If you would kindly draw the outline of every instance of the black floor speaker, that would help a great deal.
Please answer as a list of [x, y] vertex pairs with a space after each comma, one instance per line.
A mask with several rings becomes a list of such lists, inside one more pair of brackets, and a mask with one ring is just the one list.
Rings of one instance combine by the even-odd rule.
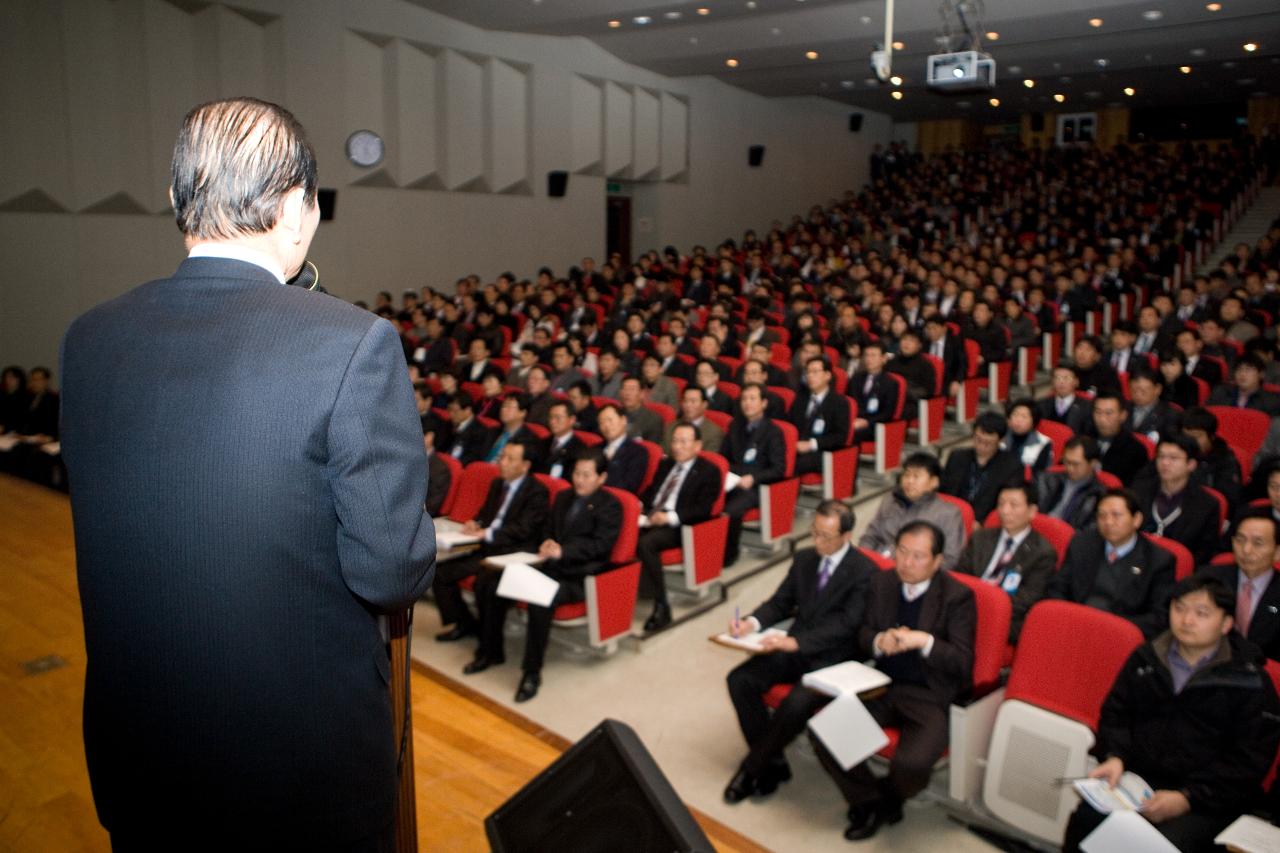
[[636, 734], [624, 723], [606, 719], [484, 820], [485, 830], [494, 853], [545, 853], [552, 850], [580, 853], [701, 853], [715, 850]]

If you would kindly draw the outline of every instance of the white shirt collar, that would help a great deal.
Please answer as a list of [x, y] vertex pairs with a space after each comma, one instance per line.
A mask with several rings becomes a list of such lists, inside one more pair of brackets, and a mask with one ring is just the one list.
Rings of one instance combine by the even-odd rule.
[[[1012, 536], [1014, 545], [1013, 548], [1015, 550], [1019, 547], [1027, 537], [1033, 528], [1029, 525], [1019, 533]], [[998, 542], [997, 549], [1001, 547], [1005, 539], [1011, 535], [1004, 528], [1000, 528], [1000, 538]]]
[[902, 593], [908, 602], [914, 601], [925, 594], [930, 586], [932, 578], [916, 584], [902, 583]]
[[851, 547], [850, 543], [846, 542], [838, 551], [826, 558], [821, 559], [831, 559], [832, 571], [843, 562]]
[[605, 451], [611, 455], [614, 454], [627, 439], [626, 434], [605, 445]]
[[282, 285], [286, 282], [283, 271], [277, 259], [264, 252], [234, 243], [220, 242], [207, 242], [194, 245], [188, 254], [189, 258], [204, 257], [238, 260], [258, 266], [270, 272]]

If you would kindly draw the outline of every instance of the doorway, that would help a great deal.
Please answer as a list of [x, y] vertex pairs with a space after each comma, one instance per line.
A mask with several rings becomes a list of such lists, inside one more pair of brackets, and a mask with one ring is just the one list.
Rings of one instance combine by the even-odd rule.
[[631, 199], [626, 196], [609, 195], [606, 199], [607, 204], [606, 217], [606, 259], [615, 252], [619, 254], [625, 264], [629, 265], [631, 261]]

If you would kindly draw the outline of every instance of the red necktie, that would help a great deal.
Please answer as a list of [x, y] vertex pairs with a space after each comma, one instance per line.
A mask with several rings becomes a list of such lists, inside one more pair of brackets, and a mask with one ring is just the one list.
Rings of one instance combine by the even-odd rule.
[[1235, 620], [1237, 630], [1242, 637], [1247, 636], [1252, 613], [1253, 586], [1250, 580], [1244, 579], [1238, 593]]

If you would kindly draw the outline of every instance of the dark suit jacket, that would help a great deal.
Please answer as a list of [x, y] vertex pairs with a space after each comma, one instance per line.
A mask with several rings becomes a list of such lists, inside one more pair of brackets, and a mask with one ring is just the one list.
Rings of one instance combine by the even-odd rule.
[[1131, 409], [1126, 419], [1124, 429], [1142, 434], [1157, 433], [1162, 435], [1176, 433], [1180, 427], [1181, 416], [1169, 403], [1162, 400], [1158, 400], [1140, 422], [1135, 422], [1134, 417], [1135, 410]]
[[672, 356], [669, 364], [663, 367], [663, 372], [665, 376], [679, 378], [690, 382], [692, 378], [692, 368], [677, 356]]
[[[857, 412], [856, 417], [864, 419], [873, 424], [891, 421], [898, 402], [898, 384], [883, 371], [873, 378], [870, 393], [862, 393], [868, 376], [865, 371], [859, 370], [848, 381], [846, 392], [857, 404]], [[873, 398], [877, 403], [872, 405]]]
[[[572, 477], [573, 466], [577, 457], [586, 445], [574, 435], [571, 435], [568, 440], [560, 449], [555, 447], [555, 437], [551, 435], [544, 448], [544, 457], [538, 469], [540, 473], [550, 474], [568, 480]], [[561, 468], [560, 472], [553, 473], [553, 469], [558, 464]]]
[[1208, 360], [1202, 357], [1197, 360], [1195, 365], [1191, 372], [1192, 376], [1202, 379], [1209, 384], [1211, 388], [1223, 382], [1225, 378], [1222, 370], [1217, 362]]
[[425, 505], [426, 511], [433, 516], [437, 515], [451, 485], [451, 472], [448, 466], [439, 458], [438, 452], [432, 452], [429, 456], [427, 491]]
[[638, 496], [648, 464], [648, 452], [633, 439], [628, 438], [620, 445], [613, 458], [609, 463], [607, 485], [627, 491]]
[[1145, 447], [1136, 439], [1132, 433], [1123, 429], [1117, 434], [1100, 460], [1103, 470], [1116, 476], [1124, 484], [1130, 484], [1134, 482], [1138, 474], [1150, 461]]
[[[1141, 629], [1148, 640], [1167, 628], [1169, 594], [1175, 582], [1175, 561], [1170, 553], [1147, 540], [1139, 533], [1134, 549], [1120, 561], [1125, 570], [1123, 583], [1111, 612], [1130, 620]], [[1061, 567], [1050, 582], [1047, 598], [1062, 599], [1084, 604], [1092, 594], [1099, 571], [1106, 560], [1105, 541], [1097, 530], [1078, 532], [1073, 538]]]
[[822, 559], [812, 547], [798, 551], [787, 574], [775, 592], [751, 614], [764, 628], [794, 616], [789, 634], [795, 638], [808, 665], [815, 669], [853, 658], [856, 652], [855, 638], [865, 610], [867, 590], [871, 577], [879, 572], [878, 568], [853, 545], [833, 571], [827, 584], [820, 593], [817, 588], [818, 574]]
[[[966, 373], [966, 357], [963, 344], [960, 338], [954, 334], [948, 332], [943, 341], [943, 353], [942, 357], [944, 373], [944, 382], [948, 386], [951, 382], [963, 380]], [[923, 353], [932, 353], [932, 341], [924, 340], [923, 345]]]
[[452, 434], [451, 444], [446, 451], [465, 466], [472, 462], [484, 460], [494, 440], [493, 432], [474, 417], [462, 428], [455, 428]]
[[[807, 388], [798, 393], [791, 408], [789, 419], [798, 429], [800, 440], [817, 440], [819, 451], [830, 451], [849, 446], [848, 441], [850, 422], [849, 416], [850, 408], [846, 400], [840, 399], [834, 388], [830, 387], [819, 405], [811, 417], [807, 415], [811, 394]], [[816, 431], [819, 421], [822, 428], [820, 433]]]
[[[1280, 571], [1275, 571], [1266, 589], [1254, 610], [1253, 616], [1250, 622], [1247, 639], [1262, 649], [1268, 659], [1280, 661]], [[1238, 593], [1239, 569], [1235, 564], [1228, 566], [1209, 566], [1202, 570], [1222, 581], [1234, 593]]]
[[969, 469], [976, 457], [973, 448], [964, 448], [951, 453], [942, 476], [939, 491], [968, 501], [974, 510], [976, 520], [980, 525], [995, 507], [1000, 489], [1011, 480], [1021, 480], [1024, 468], [1019, 458], [1009, 451], [999, 450], [986, 465], [976, 490], [972, 495], [967, 494]]
[[[1095, 478], [1091, 478], [1085, 492], [1076, 503], [1072, 516], [1063, 520], [1070, 524], [1078, 531], [1094, 527], [1096, 523], [1096, 505], [1107, 489]], [[1050, 514], [1060, 501], [1067, 483], [1067, 475], [1063, 472], [1046, 472], [1039, 474], [1036, 481], [1039, 498], [1038, 508], [1041, 513]]]
[[[1195, 483], [1189, 483], [1185, 491], [1180, 514], [1164, 528], [1163, 536], [1178, 542], [1189, 549], [1197, 565], [1207, 564], [1212, 557], [1221, 551], [1220, 545], [1222, 538], [1219, 519], [1219, 503]], [[1154, 500], [1160, 489], [1158, 478], [1143, 478], [1132, 486], [1140, 501], [1144, 518], [1143, 531], [1155, 533], [1158, 526], [1153, 512]]]
[[387, 688], [389, 661], [376, 613], [408, 607], [431, 583], [435, 555], [434, 528], [423, 508], [428, 476], [422, 436], [398, 336], [391, 324], [329, 295], [281, 285], [261, 267], [230, 259], [196, 258], [184, 260], [174, 277], [146, 284], [74, 320], [63, 343], [63, 456], [69, 470], [87, 658], [84, 712], [86, 755], [99, 819], [109, 831], [152, 830], [167, 812], [214, 831], [271, 827], [253, 843], [297, 845], [363, 838], [389, 824], [394, 813], [397, 751]]
[[[754, 432], [748, 432], [746, 418], [738, 417], [733, 420], [721, 448], [722, 454], [729, 462], [731, 472], [740, 475], [751, 474], [758, 484], [769, 484], [783, 479], [786, 474], [785, 441], [781, 429], [767, 418], [763, 418]], [[747, 461], [747, 456], [753, 448], [756, 452], [753, 460]]]
[[[971, 690], [976, 625], [976, 605], [972, 591], [962, 583], [951, 578], [946, 571], [938, 571], [924, 595], [917, 629], [934, 635], [934, 646], [928, 658], [923, 659], [927, 684], [938, 704], [945, 707]], [[873, 643], [876, 635], [897, 625], [902, 585], [896, 571], [876, 571], [870, 579], [866, 613], [858, 633], [858, 653], [863, 660], [874, 657]], [[920, 654], [915, 651], [903, 654]]]
[[[675, 509], [682, 525], [695, 524], [711, 517], [711, 508], [720, 494], [721, 486], [719, 469], [713, 464], [698, 456], [694, 461], [677, 492]], [[652, 483], [640, 499], [646, 512], [651, 512], [657, 509], [654, 505], [664, 482], [675, 464], [674, 460], [664, 457], [658, 468]]]
[[[1057, 554], [1053, 546], [1035, 530], [1031, 530], [1014, 552], [1006, 573], [1017, 572], [1022, 577], [1012, 597], [1012, 617], [1009, 636], [1010, 643], [1016, 643], [1027, 613], [1031, 607], [1045, 596], [1049, 582], [1056, 568]], [[1005, 534], [1002, 528], [991, 529], [985, 528], [973, 533], [965, 547], [954, 570], [981, 578]]]
[[[1260, 389], [1248, 397], [1246, 408], [1264, 412], [1270, 416], [1280, 415], [1280, 397], [1273, 393]], [[1219, 385], [1213, 388], [1207, 401], [1207, 405], [1216, 406], [1237, 407], [1238, 393], [1234, 385]]]
[[1063, 417], [1058, 415], [1056, 405], [1056, 398], [1052, 395], [1036, 402], [1035, 407], [1042, 420], [1048, 420], [1064, 424], [1078, 435], [1084, 433], [1087, 427], [1092, 423], [1091, 403], [1075, 396]]
[[602, 488], [586, 499], [586, 503], [570, 522], [568, 516], [570, 509], [577, 498], [576, 492], [571, 488], [562, 491], [557, 496], [550, 514], [551, 530], [550, 538], [562, 547], [562, 558], [544, 563], [540, 570], [557, 579], [577, 579], [600, 571], [608, 566], [608, 558], [622, 528], [622, 505], [617, 499]]
[[708, 408], [715, 411], [727, 414], [734, 414], [736, 407], [736, 401], [725, 392], [721, 390], [717, 390], [708, 398]]
[[1105, 390], [1116, 391], [1120, 388], [1119, 378], [1116, 372], [1105, 359], [1101, 359], [1092, 367], [1087, 369], [1081, 368], [1075, 368], [1079, 383], [1079, 390], [1095, 393], [1099, 393]]
[[[530, 473], [521, 481], [519, 489], [512, 498], [500, 528], [494, 531], [492, 542], [483, 544], [484, 556], [505, 554], [520, 551], [535, 551], [545, 536], [545, 528], [549, 505], [548, 489]], [[492, 524], [501, 508], [506, 482], [499, 477], [491, 482], [485, 501], [474, 520], [480, 527], [487, 528]]]

